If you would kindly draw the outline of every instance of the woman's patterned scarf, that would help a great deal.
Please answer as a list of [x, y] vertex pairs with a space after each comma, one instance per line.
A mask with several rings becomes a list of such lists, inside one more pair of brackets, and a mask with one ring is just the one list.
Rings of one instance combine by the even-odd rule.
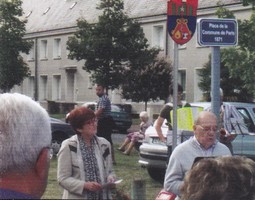
[[[80, 135], [78, 135], [78, 139], [80, 144], [80, 148], [84, 166], [85, 176], [85, 181], [88, 182], [92, 181], [95, 182], [101, 183], [100, 177], [98, 164], [97, 163], [97, 159], [95, 155], [95, 148], [94, 148], [96, 144], [95, 138], [92, 138], [91, 145], [92, 146], [87, 145], [84, 141]], [[89, 191], [87, 191], [87, 195], [88, 199], [93, 200], [103, 199], [102, 198], [102, 191], [95, 192]]]

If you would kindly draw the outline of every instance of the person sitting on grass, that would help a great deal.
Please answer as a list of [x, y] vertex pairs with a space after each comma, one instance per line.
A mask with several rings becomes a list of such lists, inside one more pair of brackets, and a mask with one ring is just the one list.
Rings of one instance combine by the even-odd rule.
[[[146, 111], [142, 111], [139, 115], [141, 121], [140, 126], [140, 131], [136, 132], [129, 133], [122, 144], [118, 149], [119, 150], [123, 152], [123, 154], [128, 155], [130, 155], [130, 153], [135, 145], [135, 143], [139, 140], [144, 138], [145, 131], [150, 125], [148, 113]], [[129, 144], [128, 148], [126, 150], [125, 147]]]

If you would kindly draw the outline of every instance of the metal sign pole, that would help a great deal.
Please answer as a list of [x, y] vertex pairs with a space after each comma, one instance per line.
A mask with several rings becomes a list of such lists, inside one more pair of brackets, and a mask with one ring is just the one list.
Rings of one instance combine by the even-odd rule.
[[178, 44], [184, 44], [188, 42], [192, 37], [195, 32], [196, 28], [197, 10], [198, 4], [198, 0], [170, 0], [167, 4], [167, 23], [168, 31], [170, 35], [174, 42], [174, 58], [173, 81], [173, 121], [172, 123], [173, 127], [172, 148], [174, 149], [177, 145], [177, 106], [178, 86], [178, 66], [179, 62], [178, 49]]
[[212, 111], [217, 117], [219, 123], [220, 120], [220, 115], [219, 117], [220, 110], [220, 106], [221, 102], [220, 97], [220, 47], [218, 46], [214, 46], [216, 47], [212, 47], [212, 51], [211, 68], [211, 105]]
[[178, 44], [174, 42], [174, 64], [173, 85], [173, 135], [172, 140], [173, 138], [172, 145], [173, 150], [177, 145], [177, 107], [178, 89], [178, 71], [179, 59], [178, 48]]
[[222, 19], [207, 18], [203, 19], [198, 19], [198, 26], [197, 37], [199, 45], [204, 46], [208, 46], [212, 47], [211, 71], [211, 105], [212, 111], [217, 117], [219, 123], [220, 121], [220, 108], [221, 104], [220, 93], [220, 46], [233, 46], [237, 45], [238, 41], [238, 25], [236, 19]]

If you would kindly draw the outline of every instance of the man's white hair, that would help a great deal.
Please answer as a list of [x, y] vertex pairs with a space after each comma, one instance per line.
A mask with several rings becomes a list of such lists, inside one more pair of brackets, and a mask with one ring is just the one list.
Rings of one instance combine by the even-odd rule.
[[12, 171], [23, 172], [28, 170], [34, 167], [36, 163], [38, 157], [43, 147], [49, 147], [51, 143], [51, 133], [50, 120], [48, 114], [45, 109], [41, 107], [38, 103], [32, 100], [31, 98], [21, 94], [15, 93], [14, 94], [8, 93], [0, 94], [0, 176], [4, 174]]

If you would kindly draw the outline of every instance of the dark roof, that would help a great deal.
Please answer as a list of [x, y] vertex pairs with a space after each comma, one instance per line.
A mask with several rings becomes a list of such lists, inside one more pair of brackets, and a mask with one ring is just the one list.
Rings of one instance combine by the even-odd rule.
[[[89, 23], [96, 23], [101, 11], [97, 10], [96, 7], [100, 0], [23, 0], [24, 17], [31, 13], [28, 18], [27, 29], [28, 33], [44, 31], [72, 27], [76, 27], [76, 21], [78, 18], [82, 18], [86, 19]], [[166, 10], [167, 0], [124, 0], [125, 6], [125, 12], [132, 18], [138, 18], [150, 16], [162, 15], [166, 15]], [[218, 1], [212, 0], [199, 0], [199, 9], [216, 6]], [[240, 2], [240, 0], [221, 0], [226, 4], [234, 4]]]

